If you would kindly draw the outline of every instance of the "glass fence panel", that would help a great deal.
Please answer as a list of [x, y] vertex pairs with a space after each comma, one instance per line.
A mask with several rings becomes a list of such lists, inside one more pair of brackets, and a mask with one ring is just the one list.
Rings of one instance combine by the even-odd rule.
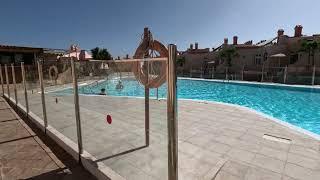
[[14, 65], [13, 64], [9, 66], [8, 67], [8, 74], [10, 81], [9, 80], [10, 84], [10, 93], [11, 97], [10, 95], [12, 101], [14, 102], [12, 103], [16, 103], [16, 98], [17, 96], [16, 91], [17, 93], [16, 89], [17, 91], [16, 80], [16, 75], [15, 71], [16, 69]]
[[23, 73], [22, 66], [20, 65], [16, 67], [16, 77], [17, 81], [16, 79], [17, 88], [18, 104], [19, 104], [23, 107], [26, 108], [26, 103], [24, 87], [23, 80]]
[[41, 96], [41, 91], [40, 86], [38, 69], [37, 65], [25, 65], [26, 81], [27, 92], [28, 96], [29, 112], [30, 113], [35, 115], [39, 117], [43, 122], [43, 114]]
[[[265, 81], [271, 81], [268, 79], [269, 77], [266, 72], [268, 72], [269, 69], [268, 68], [264, 68], [260, 65], [258, 66], [245, 66], [243, 69], [243, 80], [246, 81], [252, 81], [261, 82], [262, 80]], [[262, 78], [262, 74], [264, 74], [263, 79]], [[241, 73], [241, 77], [242, 79], [242, 75]]]
[[[147, 63], [143, 61], [101, 61], [79, 62], [76, 65], [79, 81], [79, 89], [80, 111], [81, 123], [83, 131], [83, 143], [84, 149], [97, 158], [97, 162], [102, 162], [126, 179], [167, 179], [167, 137], [166, 114], [166, 86], [162, 85], [158, 89], [154, 88], [149, 89], [150, 98], [147, 101], [145, 94], [145, 85], [149, 80], [150, 86], [157, 86], [165, 82], [166, 62], [156, 61]], [[145, 116], [149, 109], [149, 119]], [[149, 76], [145, 75], [149, 72]], [[158, 84], [155, 82], [162, 82]]]
[[312, 84], [313, 68], [312, 66], [300, 66], [298, 67], [288, 67], [287, 70], [287, 79], [286, 83], [289, 84], [295, 84], [310, 85]]
[[1, 83], [2, 83], [1, 86], [1, 92], [2, 94], [0, 95], [4, 95], [7, 94], [6, 89], [6, 83], [5, 74], [5, 70], [4, 65], [1, 65], [1, 67], [0, 71], [2, 80]]
[[5, 87], [6, 91], [5, 91], [7, 95], [9, 98], [13, 96], [12, 85], [12, 78], [11, 67], [12, 66], [9, 65], [5, 66], [4, 70], [6, 71], [4, 71], [5, 77]]
[[47, 118], [48, 124], [67, 137], [77, 144], [77, 132], [75, 112], [73, 81], [71, 66], [71, 61], [67, 60], [55, 61], [45, 60], [42, 66], [43, 72], [43, 79], [45, 94], [45, 99]]

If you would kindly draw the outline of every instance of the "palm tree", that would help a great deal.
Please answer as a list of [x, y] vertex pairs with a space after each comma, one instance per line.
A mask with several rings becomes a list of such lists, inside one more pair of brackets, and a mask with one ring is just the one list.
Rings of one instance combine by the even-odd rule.
[[229, 74], [229, 69], [232, 65], [232, 60], [233, 58], [238, 56], [239, 54], [237, 52], [236, 48], [234, 46], [230, 46], [230, 47], [225, 48], [220, 51], [219, 53], [219, 57], [224, 60], [224, 63], [227, 68], [227, 72], [225, 73]]
[[309, 53], [308, 54], [308, 65], [310, 65], [311, 56], [313, 57], [312, 60], [311, 66], [312, 64], [312, 67], [315, 63], [315, 52], [320, 46], [320, 44], [317, 42], [312, 40], [312, 41], [305, 40], [301, 43], [301, 47], [300, 51], [303, 52]]

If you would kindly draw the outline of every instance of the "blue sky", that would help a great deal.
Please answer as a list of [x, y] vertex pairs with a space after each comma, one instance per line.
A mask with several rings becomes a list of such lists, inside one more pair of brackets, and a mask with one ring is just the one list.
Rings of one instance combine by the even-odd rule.
[[316, 0], [218, 0], [111, 0], [79, 0], [75, 1], [69, 0], [2, 0], [0, 8], [0, 44], [21, 45], [54, 48], [66, 48], [72, 43], [78, 43], [82, 49], [90, 49], [97, 46], [107, 48], [115, 56], [133, 53], [139, 42], [144, 27], [148, 25], [155, 37], [165, 44], [176, 43], [180, 51], [186, 49], [190, 43], [199, 42], [199, 48], [215, 47], [222, 43], [224, 37], [228, 37], [230, 42], [233, 35], [237, 35], [240, 43], [251, 39], [255, 42], [264, 39], [268, 39], [275, 36], [277, 29], [281, 28], [285, 29], [285, 34], [292, 35], [294, 26], [301, 23], [304, 27], [303, 34], [311, 34], [320, 33], [320, 10], [320, 1]]

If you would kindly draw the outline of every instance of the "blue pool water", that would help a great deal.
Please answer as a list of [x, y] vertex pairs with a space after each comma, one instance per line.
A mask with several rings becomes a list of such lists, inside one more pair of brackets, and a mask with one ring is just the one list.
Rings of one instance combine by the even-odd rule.
[[[235, 104], [248, 107], [304, 129], [320, 135], [320, 89], [316, 89], [284, 86], [275, 86], [255, 84], [226, 83], [202, 80], [178, 79], [178, 98], [191, 99], [221, 102]], [[101, 88], [105, 88], [108, 95], [119, 96], [129, 96], [144, 97], [144, 87], [134, 80], [122, 79], [124, 87], [120, 92], [115, 87], [119, 80], [109, 80], [96, 84], [79, 87], [79, 93], [84, 94], [98, 94]], [[166, 98], [166, 85], [164, 84], [159, 89], [159, 98]], [[72, 90], [66, 89], [58, 93], [71, 93]], [[155, 89], [151, 89], [150, 92], [151, 96], [155, 97]]]

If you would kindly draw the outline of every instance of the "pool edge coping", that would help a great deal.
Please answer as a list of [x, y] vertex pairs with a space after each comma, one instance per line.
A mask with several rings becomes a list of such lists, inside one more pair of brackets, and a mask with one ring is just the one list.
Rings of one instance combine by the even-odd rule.
[[290, 84], [272, 83], [264, 82], [248, 81], [234, 80], [230, 80], [212, 79], [196, 78], [184, 77], [178, 77], [178, 79], [194, 80], [199, 81], [217, 82], [230, 83], [245, 84], [262, 85], [271, 86], [288, 87], [302, 88], [315, 89], [319, 89], [320, 91], [320, 85], [296, 85]]

